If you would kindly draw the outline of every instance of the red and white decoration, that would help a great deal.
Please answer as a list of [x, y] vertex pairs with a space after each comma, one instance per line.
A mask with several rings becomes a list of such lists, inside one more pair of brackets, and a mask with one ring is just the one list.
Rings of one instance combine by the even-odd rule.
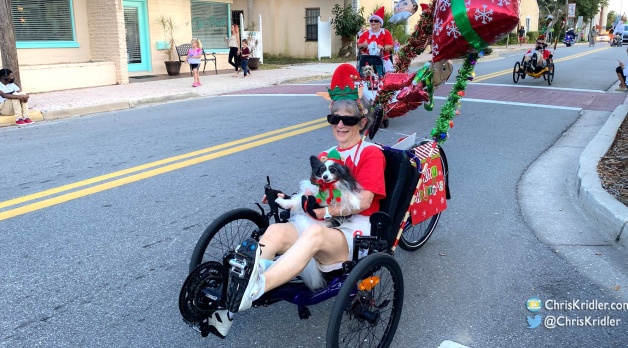
[[451, 5], [452, 1], [459, 1], [464, 2], [466, 13], [472, 29], [480, 38], [488, 44], [495, 42], [514, 29], [519, 21], [519, 0], [437, 0], [433, 29], [433, 47], [432, 47], [434, 62], [444, 59], [451, 59], [460, 57], [474, 48], [465, 40], [460, 29], [461, 23], [456, 23], [453, 16]]

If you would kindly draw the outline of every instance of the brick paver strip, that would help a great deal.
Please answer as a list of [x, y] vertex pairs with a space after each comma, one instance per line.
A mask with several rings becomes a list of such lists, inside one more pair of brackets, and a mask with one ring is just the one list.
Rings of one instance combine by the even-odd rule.
[[[493, 86], [468, 84], [464, 97], [479, 99], [546, 105], [578, 107], [588, 110], [607, 111], [612, 111], [623, 102], [627, 95], [620, 93], [598, 93], [583, 91], [573, 91], [548, 88], [536, 88]], [[451, 89], [453, 85], [445, 85], [436, 90], [435, 95], [445, 97]]]

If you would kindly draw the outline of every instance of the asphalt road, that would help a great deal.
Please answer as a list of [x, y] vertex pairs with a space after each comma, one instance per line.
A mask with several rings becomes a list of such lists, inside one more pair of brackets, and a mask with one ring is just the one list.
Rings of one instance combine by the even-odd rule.
[[[0, 128], [0, 176], [0, 247], [0, 347], [249, 347], [322, 347], [332, 301], [310, 308], [314, 316], [308, 320], [299, 320], [295, 306], [283, 303], [239, 314], [227, 339], [202, 338], [181, 321], [176, 302], [193, 247], [206, 226], [218, 215], [235, 207], [250, 207], [261, 198], [266, 175], [270, 176], [275, 187], [290, 192], [309, 172], [308, 157], [333, 144], [331, 133], [321, 120], [328, 111], [326, 100], [312, 96], [238, 96], [200, 99], [36, 124], [30, 128]], [[397, 252], [405, 280], [405, 299], [401, 321], [393, 347], [437, 347], [446, 339], [471, 347], [624, 347], [628, 337], [628, 311], [555, 311], [571, 318], [588, 316], [621, 319], [620, 327], [576, 327], [527, 329], [525, 302], [530, 298], [614, 302], [619, 298], [601, 287], [537, 238], [522, 216], [516, 190], [524, 171], [579, 118], [579, 110], [463, 101], [462, 111], [445, 146], [449, 161], [452, 197], [432, 239], [416, 253]], [[609, 49], [556, 63], [556, 87], [604, 90], [613, 83], [615, 60], [626, 54], [623, 50]], [[407, 133], [428, 134], [437, 114], [420, 111], [391, 121], [391, 126], [377, 134], [376, 141], [389, 145]], [[246, 139], [244, 147], [227, 143], [321, 118], [299, 135], [280, 130], [278, 138], [263, 137], [258, 143]], [[477, 77], [511, 68], [520, 55], [478, 64]], [[593, 50], [585, 46], [558, 49], [556, 58]], [[512, 85], [512, 74], [504, 74], [480, 82]], [[548, 88], [544, 80], [524, 80], [525, 84]], [[85, 184], [58, 193], [50, 190], [76, 183]], [[188, 154], [189, 158], [176, 158], [169, 164], [154, 162]], [[136, 167], [154, 163], [152, 168]]]

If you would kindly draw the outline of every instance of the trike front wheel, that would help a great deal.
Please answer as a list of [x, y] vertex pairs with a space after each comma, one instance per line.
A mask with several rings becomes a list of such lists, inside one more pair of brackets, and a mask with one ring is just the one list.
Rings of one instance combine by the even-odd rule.
[[518, 62], [516, 62], [513, 69], [513, 79], [514, 83], [517, 83], [520, 77], [521, 64]]
[[262, 215], [258, 212], [248, 208], [241, 208], [226, 212], [214, 220], [205, 230], [196, 245], [191, 258], [189, 266], [189, 272], [192, 272], [196, 267], [202, 263], [210, 261], [216, 261], [222, 264], [224, 255], [229, 251], [233, 250], [244, 240], [251, 237], [254, 232], [267, 227], [264, 222]]
[[398, 326], [402, 310], [404, 290], [403, 277], [399, 264], [392, 256], [386, 253], [374, 253], [359, 261], [355, 268], [353, 268], [344, 282], [336, 298], [332, 309], [327, 331], [326, 342], [326, 347], [388, 347], [392, 341]]

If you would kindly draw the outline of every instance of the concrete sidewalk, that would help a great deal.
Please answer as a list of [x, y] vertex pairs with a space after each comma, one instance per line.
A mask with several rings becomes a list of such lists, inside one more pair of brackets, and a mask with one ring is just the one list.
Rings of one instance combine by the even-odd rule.
[[[265, 70], [255, 70], [248, 78], [234, 77], [230, 74], [215, 75], [208, 71], [201, 75], [201, 87], [191, 88], [192, 80], [185, 70], [180, 73], [184, 76], [173, 78], [166, 78], [155, 81], [137, 81], [124, 85], [116, 85], [69, 90], [32, 94], [29, 103], [30, 109], [35, 111], [31, 112], [31, 118], [35, 121], [49, 120], [101, 112], [126, 109], [144, 105], [187, 99], [219, 95], [247, 89], [263, 87], [284, 83], [292, 83], [303, 81], [329, 78], [340, 63], [312, 63], [287, 66], [279, 69]], [[492, 53], [481, 60], [488, 61], [496, 59], [502, 54], [524, 49], [528, 49], [533, 46], [529, 44], [521, 46], [494, 47]], [[413, 60], [412, 66], [421, 65], [432, 59], [430, 54], [424, 53]], [[15, 125], [15, 119], [11, 116], [0, 116], [0, 126]]]

